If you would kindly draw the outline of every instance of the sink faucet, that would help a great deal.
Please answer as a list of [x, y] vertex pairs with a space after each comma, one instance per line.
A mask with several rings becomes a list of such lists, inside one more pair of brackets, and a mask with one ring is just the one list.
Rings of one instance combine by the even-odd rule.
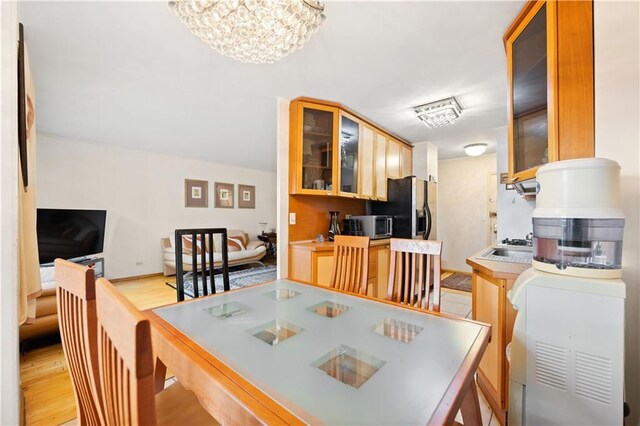
[[532, 233], [528, 233], [525, 237], [527, 247], [528, 246], [532, 246], [533, 242], [533, 235]]

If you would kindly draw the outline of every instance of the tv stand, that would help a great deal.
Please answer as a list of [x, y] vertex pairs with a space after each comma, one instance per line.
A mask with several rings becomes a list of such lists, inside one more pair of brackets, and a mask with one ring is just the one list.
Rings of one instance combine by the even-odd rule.
[[89, 257], [81, 257], [79, 258], [69, 259], [69, 261], [78, 264], [86, 266], [94, 270], [96, 278], [100, 278], [104, 277], [104, 258], [102, 257], [93, 258]]
[[[95, 258], [87, 256], [83, 256], [81, 257], [66, 259], [69, 261], [81, 265], [87, 266], [95, 271], [95, 277], [100, 278], [104, 277], [104, 257], [99, 257]], [[53, 267], [55, 263], [52, 262], [44, 264], [41, 264], [40, 267], [43, 268]]]

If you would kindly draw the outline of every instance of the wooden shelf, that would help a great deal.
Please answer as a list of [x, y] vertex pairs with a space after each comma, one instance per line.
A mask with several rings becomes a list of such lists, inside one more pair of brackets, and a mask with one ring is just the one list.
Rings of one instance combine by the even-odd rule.
[[331, 166], [315, 165], [303, 165], [303, 168], [308, 168], [323, 169], [327, 169], [331, 168]]
[[303, 136], [319, 137], [332, 138], [333, 136], [334, 135], [322, 133], [309, 131], [304, 131], [303, 134]]

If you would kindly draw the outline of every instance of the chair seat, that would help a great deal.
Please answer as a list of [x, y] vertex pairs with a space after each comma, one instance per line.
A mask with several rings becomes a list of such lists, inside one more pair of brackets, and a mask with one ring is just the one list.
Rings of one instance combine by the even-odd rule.
[[209, 415], [201, 405], [193, 392], [186, 390], [178, 381], [156, 395], [156, 416], [158, 425], [219, 425], [219, 422]]

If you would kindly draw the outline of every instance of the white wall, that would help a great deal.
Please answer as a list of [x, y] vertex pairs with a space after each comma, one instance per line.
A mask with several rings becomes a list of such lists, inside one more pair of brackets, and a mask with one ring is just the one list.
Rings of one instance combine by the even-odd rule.
[[17, 69], [16, 65], [17, 51], [17, 8], [15, 2], [0, 2], [0, 63], [2, 67], [0, 75], [0, 115], [1, 119], [0, 132], [0, 289], [0, 368], [0, 425], [19, 424], [19, 379], [18, 330], [17, 225], [18, 156], [17, 151]]
[[[72, 140], [54, 136], [39, 134], [37, 159], [38, 175], [38, 207], [50, 208], [107, 209], [107, 219], [104, 258], [107, 278], [116, 278], [156, 273], [162, 271], [162, 256], [159, 239], [170, 235], [178, 228], [205, 227], [221, 227], [244, 230], [254, 237], [261, 231], [259, 222], [268, 222], [267, 229], [276, 228], [276, 173], [267, 172], [125, 148], [114, 145]], [[184, 178], [209, 180], [209, 208], [184, 208]], [[213, 181], [235, 184], [236, 200], [234, 209], [213, 208]], [[256, 185], [256, 209], [237, 209], [237, 184]]]
[[514, 238], [523, 239], [528, 233], [532, 232], [532, 213], [535, 207], [535, 201], [527, 201], [514, 190], [506, 190], [505, 185], [499, 183], [499, 179], [500, 173], [508, 173], [508, 154], [507, 131], [505, 127], [504, 134], [497, 139], [496, 149], [498, 182], [497, 195], [497, 241], [499, 242], [506, 238]]
[[467, 157], [443, 160], [439, 161], [438, 170], [438, 239], [443, 241], [443, 251], [442, 264], [444, 269], [471, 272], [471, 268], [466, 263], [466, 259], [480, 250], [490, 245], [488, 229], [488, 222], [489, 174], [496, 172], [496, 154], [487, 154], [477, 157]]
[[421, 142], [414, 145], [413, 154], [413, 174], [417, 177], [424, 180], [429, 180], [429, 175], [433, 176], [437, 182], [438, 172], [438, 147], [428, 142]]
[[286, 278], [288, 275], [288, 243], [289, 239], [288, 235], [289, 185], [289, 109], [290, 101], [283, 98], [278, 98], [277, 103], [277, 211], [278, 245], [280, 248], [277, 253], [277, 278]]
[[640, 67], [639, 63], [640, 49], [640, 8], [638, 2], [622, 2], [596, 1], [594, 7], [595, 71], [595, 110], [596, 156], [613, 159], [621, 165], [621, 182], [622, 206], [626, 216], [623, 253], [623, 278], [627, 285], [627, 295], [625, 310], [626, 357], [625, 361], [626, 379], [626, 397], [631, 406], [631, 417], [626, 424], [638, 424], [640, 420], [640, 275], [640, 154], [639, 146], [640, 136], [639, 122], [640, 112]]

